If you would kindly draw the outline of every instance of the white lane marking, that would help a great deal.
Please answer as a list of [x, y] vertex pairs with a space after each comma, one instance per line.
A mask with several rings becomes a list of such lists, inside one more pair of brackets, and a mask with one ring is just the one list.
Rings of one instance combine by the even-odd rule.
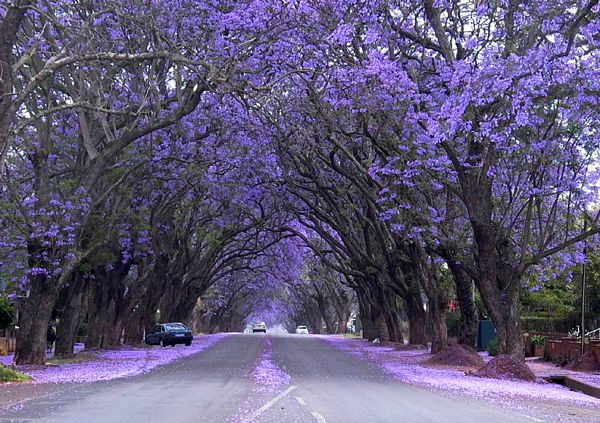
[[327, 423], [325, 419], [320, 413], [314, 411], [310, 413], [312, 414], [312, 416], [316, 419], [317, 423]]
[[544, 423], [544, 420], [536, 418], [537, 417], [530, 416], [525, 414], [517, 413], [517, 414], [521, 416], [532, 420], [539, 423]]
[[265, 411], [271, 407], [295, 389], [298, 387], [296, 386], [290, 386], [289, 388], [279, 394], [264, 405], [254, 412], [251, 416], [251, 418], [254, 418], [261, 414]]
[[295, 397], [295, 398], [299, 404], [304, 406], [307, 405], [307, 404], [303, 398], [299, 397]]

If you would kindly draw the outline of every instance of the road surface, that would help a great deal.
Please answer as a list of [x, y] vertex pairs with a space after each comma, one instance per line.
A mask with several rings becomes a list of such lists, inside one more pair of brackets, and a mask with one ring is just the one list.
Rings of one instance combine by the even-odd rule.
[[[363, 362], [337, 349], [317, 337], [296, 335], [278, 336], [258, 334], [241, 334], [227, 337], [205, 351], [144, 375], [129, 379], [89, 384], [63, 386], [52, 395], [28, 401], [16, 407], [0, 410], [0, 422], [81, 422], [85, 423], [132, 422], [249, 422], [281, 423], [285, 422], [350, 423], [390, 422], [417, 423], [455, 422], [468, 423], [531, 423], [537, 420], [517, 412], [503, 409], [483, 401], [461, 396], [440, 393], [401, 383], [385, 375], [371, 364]], [[290, 383], [275, 392], [261, 392], [249, 377], [265, 348], [265, 339], [271, 339], [274, 358], [280, 367], [292, 377]]]

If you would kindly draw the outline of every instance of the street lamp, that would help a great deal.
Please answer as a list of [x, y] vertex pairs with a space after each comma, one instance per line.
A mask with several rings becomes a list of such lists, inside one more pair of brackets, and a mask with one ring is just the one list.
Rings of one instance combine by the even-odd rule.
[[586, 271], [587, 251], [587, 247], [584, 247], [583, 250], [584, 257], [585, 259], [583, 263], [582, 274], [582, 289], [581, 287], [582, 292], [581, 311], [581, 358], [584, 354], [585, 342], [585, 309], [586, 295], [585, 297], [586, 291]]

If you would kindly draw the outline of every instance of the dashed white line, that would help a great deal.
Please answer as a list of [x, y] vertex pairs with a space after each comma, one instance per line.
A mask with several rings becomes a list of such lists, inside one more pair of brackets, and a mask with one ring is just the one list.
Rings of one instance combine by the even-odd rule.
[[535, 418], [537, 417], [530, 416], [525, 414], [517, 413], [517, 414], [521, 416], [532, 420], [538, 423], [544, 423], [545, 421], [541, 419]]
[[295, 398], [299, 404], [304, 406], [308, 404], [306, 402], [303, 398], [299, 397], [295, 397]]
[[312, 414], [312, 416], [316, 419], [317, 423], [327, 423], [325, 419], [320, 413], [314, 411], [310, 413]]
[[296, 386], [290, 386], [289, 388], [279, 394], [264, 405], [254, 412], [251, 416], [251, 418], [254, 418], [261, 414], [265, 411], [271, 407], [295, 389], [296, 389]]

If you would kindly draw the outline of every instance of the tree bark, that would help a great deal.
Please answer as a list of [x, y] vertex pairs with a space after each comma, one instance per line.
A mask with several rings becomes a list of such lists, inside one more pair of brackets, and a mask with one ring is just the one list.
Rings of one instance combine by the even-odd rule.
[[459, 343], [475, 348], [477, 341], [477, 311], [473, 297], [474, 293], [473, 281], [466, 273], [465, 271], [459, 268], [455, 269], [448, 263], [454, 279], [457, 292], [457, 298], [459, 305], [461, 316], [461, 321]]
[[97, 269], [94, 273], [95, 278], [92, 287], [92, 295], [90, 299], [88, 310], [88, 333], [85, 345], [88, 348], [102, 348], [119, 345], [124, 323], [124, 315], [118, 315], [117, 304], [118, 301], [122, 301], [123, 292], [125, 289], [123, 282], [129, 271], [131, 264], [123, 264], [119, 262], [115, 264], [113, 270], [107, 271], [103, 268]]
[[43, 365], [46, 357], [46, 340], [48, 328], [54, 306], [58, 296], [58, 285], [56, 279], [48, 279], [41, 277], [32, 277], [30, 283], [30, 293], [29, 298], [23, 299], [19, 306], [19, 329], [17, 337], [17, 346], [15, 356], [15, 360], [16, 364], [22, 364]]
[[77, 335], [83, 316], [87, 298], [88, 286], [79, 273], [74, 278], [67, 290], [67, 302], [58, 326], [55, 353], [56, 356], [68, 357], [73, 355], [74, 347]]
[[11, 126], [15, 118], [16, 109], [14, 110], [12, 97], [14, 96], [13, 49], [28, 7], [36, 2], [32, 0], [17, 0], [9, 4], [7, 2], [7, 8], [4, 16], [0, 22], [0, 175], [4, 175], [4, 164], [10, 141], [9, 132]]
[[434, 354], [445, 349], [448, 345], [448, 341], [446, 319], [446, 305], [438, 302], [430, 303], [430, 310], [429, 308], [433, 333], [431, 349], [431, 353]]
[[425, 311], [421, 299], [411, 294], [405, 300], [407, 308], [407, 314], [409, 322], [409, 342], [413, 345], [427, 345], [426, 332], [426, 326]]

